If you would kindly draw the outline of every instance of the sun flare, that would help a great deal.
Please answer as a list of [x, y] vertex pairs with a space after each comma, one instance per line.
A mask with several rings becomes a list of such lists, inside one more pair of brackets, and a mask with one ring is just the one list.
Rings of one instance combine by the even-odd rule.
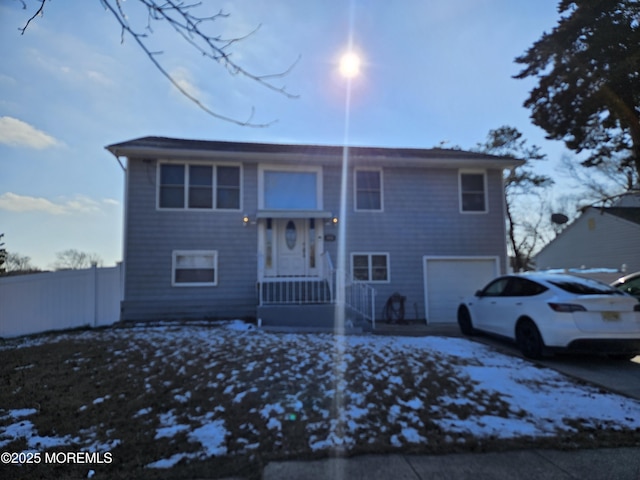
[[358, 75], [360, 71], [361, 62], [360, 58], [356, 53], [352, 52], [347, 52], [341, 57], [339, 66], [340, 72], [344, 77], [348, 78], [352, 78]]

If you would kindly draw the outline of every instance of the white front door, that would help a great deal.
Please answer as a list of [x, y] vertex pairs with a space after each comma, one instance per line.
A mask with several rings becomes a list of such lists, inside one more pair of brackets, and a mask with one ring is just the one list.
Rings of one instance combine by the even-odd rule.
[[260, 260], [260, 274], [266, 277], [316, 277], [321, 275], [323, 270], [321, 263], [324, 243], [322, 222], [314, 218], [279, 218], [277, 219], [264, 219], [259, 228], [259, 247], [258, 256]]
[[277, 241], [276, 249], [277, 253], [277, 266], [278, 276], [307, 276], [308, 238], [307, 219], [280, 219], [277, 223], [277, 231], [276, 235]]

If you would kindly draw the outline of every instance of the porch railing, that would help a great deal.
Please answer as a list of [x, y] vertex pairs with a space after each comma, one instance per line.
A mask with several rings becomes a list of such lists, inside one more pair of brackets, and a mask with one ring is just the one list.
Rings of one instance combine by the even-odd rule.
[[[336, 304], [337, 272], [334, 266], [329, 251], [322, 254], [323, 260], [323, 269], [324, 275], [320, 277], [263, 277], [259, 283], [259, 306], [269, 305]], [[345, 305], [375, 326], [375, 289], [365, 283], [353, 281], [351, 274], [347, 272], [345, 276]]]
[[[345, 304], [371, 323], [375, 329], [375, 289], [366, 283], [354, 282], [352, 278], [347, 278], [345, 289]], [[352, 277], [348, 273], [347, 277]]]
[[281, 305], [286, 304], [320, 304], [333, 303], [334, 299], [330, 283], [325, 279], [319, 277], [315, 278], [299, 277], [268, 277], [262, 279], [259, 284], [259, 305], [264, 305], [277, 304]]

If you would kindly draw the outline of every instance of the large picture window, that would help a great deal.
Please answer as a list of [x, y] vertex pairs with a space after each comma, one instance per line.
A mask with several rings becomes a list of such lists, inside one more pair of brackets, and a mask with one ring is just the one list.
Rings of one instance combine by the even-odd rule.
[[322, 190], [322, 170], [318, 167], [303, 167], [283, 168], [275, 166], [260, 167], [259, 180], [259, 208], [269, 210], [318, 210], [322, 208], [321, 194]]
[[315, 172], [264, 171], [264, 203], [266, 209], [317, 209], [316, 198], [317, 180]]
[[217, 264], [218, 256], [217, 251], [213, 250], [209, 251], [174, 251], [172, 261], [172, 286], [217, 286]]
[[386, 253], [353, 253], [351, 256], [351, 264], [353, 277], [355, 281], [374, 282], [389, 282], [389, 255]]
[[355, 170], [355, 209], [359, 211], [382, 211], [382, 170]]
[[158, 206], [162, 209], [176, 209], [241, 210], [241, 170], [239, 166], [219, 165], [185, 164], [162, 163], [159, 167], [159, 181]]
[[460, 172], [459, 178], [460, 198], [460, 204], [461, 212], [472, 213], [487, 213], [487, 207], [486, 176], [484, 172]]

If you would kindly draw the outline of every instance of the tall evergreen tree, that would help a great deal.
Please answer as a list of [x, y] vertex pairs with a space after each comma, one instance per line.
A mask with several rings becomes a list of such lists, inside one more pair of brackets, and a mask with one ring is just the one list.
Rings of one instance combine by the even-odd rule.
[[539, 82], [523, 105], [531, 110], [533, 122], [545, 130], [550, 139], [564, 140], [568, 148], [578, 152], [585, 150], [591, 155], [582, 163], [586, 166], [597, 165], [607, 159], [617, 160], [621, 171], [632, 171], [636, 183], [640, 174], [640, 2], [636, 0], [561, 0], [558, 9], [561, 17], [556, 27], [549, 33], [545, 33], [526, 53], [514, 60], [525, 67], [515, 78], [522, 79], [534, 76]]

